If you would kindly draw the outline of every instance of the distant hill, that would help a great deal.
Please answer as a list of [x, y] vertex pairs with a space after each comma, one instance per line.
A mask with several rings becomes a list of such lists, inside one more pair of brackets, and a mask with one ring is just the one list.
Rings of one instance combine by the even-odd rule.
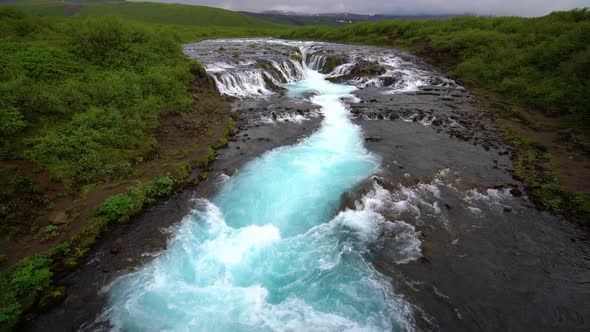
[[241, 12], [241, 13], [273, 22], [279, 24], [286, 24], [299, 26], [314, 25], [326, 25], [335, 27], [365, 21], [376, 21], [400, 19], [407, 20], [421, 20], [434, 18], [439, 19], [445, 19], [453, 17], [458, 15], [377, 15], [368, 15], [344, 13], [320, 14], [304, 14], [292, 12], [274, 11], [261, 12], [263, 13]]
[[264, 28], [278, 28], [282, 25], [258, 17], [228, 10], [210, 7], [178, 4], [170, 4], [147, 2], [126, 2], [122, 1], [112, 2], [83, 1], [53, 2], [24, 1], [8, 3], [4, 1], [0, 4], [10, 6], [37, 15], [62, 16], [70, 16], [75, 15], [92, 17], [101, 16], [117, 16], [147, 23], [200, 26]]

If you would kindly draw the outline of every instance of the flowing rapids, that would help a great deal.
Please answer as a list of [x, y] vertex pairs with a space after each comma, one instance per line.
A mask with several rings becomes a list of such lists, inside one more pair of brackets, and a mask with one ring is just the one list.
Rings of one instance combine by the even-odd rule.
[[105, 314], [115, 328], [127, 331], [189, 330], [194, 331], [365, 331], [412, 330], [411, 306], [393, 292], [390, 280], [377, 272], [368, 260], [370, 244], [379, 236], [379, 220], [368, 203], [360, 210], [346, 210], [336, 215], [341, 195], [366, 178], [379, 167], [378, 160], [363, 147], [361, 128], [351, 122], [343, 100], [352, 97], [353, 86], [333, 84], [317, 71], [305, 68], [303, 80], [287, 85], [288, 96], [297, 97], [309, 92], [317, 93], [311, 100], [321, 107], [324, 117], [322, 127], [313, 135], [293, 146], [277, 148], [248, 163], [238, 174], [225, 182], [219, 192], [211, 201], [199, 199], [193, 212], [181, 222], [165, 253], [137, 271], [116, 280], [108, 289], [110, 307]]

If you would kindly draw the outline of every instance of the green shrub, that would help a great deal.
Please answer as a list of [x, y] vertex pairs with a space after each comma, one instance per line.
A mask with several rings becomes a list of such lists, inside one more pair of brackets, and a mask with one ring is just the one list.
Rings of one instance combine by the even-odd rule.
[[228, 139], [226, 137], [222, 137], [218, 142], [211, 146], [215, 150], [227, 147], [229, 143]]
[[0, 307], [0, 328], [7, 327], [11, 327], [15, 325], [18, 321], [22, 312], [22, 306], [17, 302], [12, 302], [12, 303]]
[[25, 128], [27, 124], [22, 115], [17, 109], [11, 107], [11, 108], [0, 109], [0, 138], [6, 139], [15, 134], [21, 131]]
[[174, 185], [174, 180], [169, 176], [163, 176], [155, 179], [151, 182], [149, 193], [150, 196], [159, 197], [164, 197], [170, 195], [173, 189]]
[[[131, 162], [152, 152], [156, 145], [155, 130], [158, 124], [157, 112], [161, 109], [175, 105], [182, 107], [190, 104], [191, 100], [186, 89], [195, 76], [191, 73], [196, 65], [182, 54], [178, 37], [168, 28], [155, 28], [114, 18], [73, 19], [61, 22], [46, 21], [10, 10], [3, 10], [0, 14], [4, 18], [0, 22], [0, 49], [0, 156], [31, 159], [50, 171], [51, 176], [63, 181], [70, 189], [77, 189], [88, 183], [101, 183], [127, 176], [131, 167]], [[16, 32], [21, 21], [38, 26], [25, 38]], [[32, 129], [25, 135], [20, 135], [27, 127]]]
[[50, 284], [53, 273], [49, 269], [50, 260], [45, 258], [34, 257], [32, 258], [27, 258], [20, 261], [14, 268], [10, 275], [10, 285], [15, 292], [20, 295], [29, 295], [43, 290]]
[[128, 213], [132, 210], [134, 206], [133, 201], [128, 195], [124, 194], [117, 194], [107, 199], [105, 203], [101, 206], [99, 210], [99, 214], [106, 216], [109, 220], [114, 221], [118, 220], [119, 218]]

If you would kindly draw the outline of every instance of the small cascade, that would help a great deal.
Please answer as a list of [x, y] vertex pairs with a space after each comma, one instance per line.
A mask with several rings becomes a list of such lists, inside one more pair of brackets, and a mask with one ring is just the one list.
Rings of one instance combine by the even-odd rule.
[[246, 97], [262, 97], [272, 93], [268, 88], [263, 76], [263, 72], [259, 70], [253, 70], [249, 71], [241, 71], [221, 72], [215, 73], [211, 75], [213, 78], [220, 93], [223, 95], [245, 98]]
[[334, 69], [330, 75], [331, 76], [338, 76], [349, 75], [351, 71], [354, 66], [354, 62], [350, 63], [346, 63], [339, 66]]
[[306, 60], [308, 69], [316, 70], [318, 71], [321, 70], [326, 63], [327, 58], [324, 55], [315, 53], [309, 53]]
[[293, 59], [289, 59], [291, 60], [281, 62], [273, 61], [271, 63], [274, 68], [280, 73], [283, 79], [283, 83], [293, 83], [299, 81], [303, 79], [303, 73], [304, 71], [302, 65], [297, 61]]
[[297, 82], [303, 79], [304, 71], [302, 64], [294, 59], [285, 59], [281, 61], [275, 60], [267, 62], [248, 62], [233, 64], [221, 63], [217, 62], [206, 66], [208, 72], [214, 80], [220, 93], [224, 95], [242, 98], [257, 98], [269, 96], [279, 89], [284, 84]]
[[[207, 72], [213, 77], [221, 94], [241, 98], [265, 98], [285, 88], [287, 84], [297, 83], [303, 79], [305, 68], [325, 73], [330, 81], [351, 84], [358, 88], [375, 87], [380, 88], [383, 94], [391, 94], [415, 92], [427, 87], [443, 88], [449, 90], [461, 88], [453, 81], [424, 67], [419, 61], [411, 57], [384, 49], [363, 48], [324, 43], [298, 42], [271, 39], [257, 40], [229, 40], [217, 41], [214, 46], [209, 45], [215, 41], [188, 45], [184, 51], [190, 56], [204, 60]], [[253, 49], [247, 47], [248, 43], [266, 46]], [[226, 51], [219, 51], [222, 42]], [[217, 51], [207, 53], [211, 48]], [[297, 60], [300, 56], [304, 63]]]

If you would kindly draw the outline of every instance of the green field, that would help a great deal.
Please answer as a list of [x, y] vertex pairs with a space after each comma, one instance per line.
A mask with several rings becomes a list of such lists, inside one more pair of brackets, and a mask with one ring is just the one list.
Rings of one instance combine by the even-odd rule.
[[229, 27], [252, 28], [280, 28], [285, 26], [233, 11], [203, 6], [196, 6], [177, 4], [166, 4], [150, 2], [88, 2], [84, 3], [52, 2], [19, 2], [10, 4], [11, 7], [36, 15], [96, 17], [109, 16], [116, 16], [127, 19], [148, 23], [161, 24], [184, 25], [204, 27]]

